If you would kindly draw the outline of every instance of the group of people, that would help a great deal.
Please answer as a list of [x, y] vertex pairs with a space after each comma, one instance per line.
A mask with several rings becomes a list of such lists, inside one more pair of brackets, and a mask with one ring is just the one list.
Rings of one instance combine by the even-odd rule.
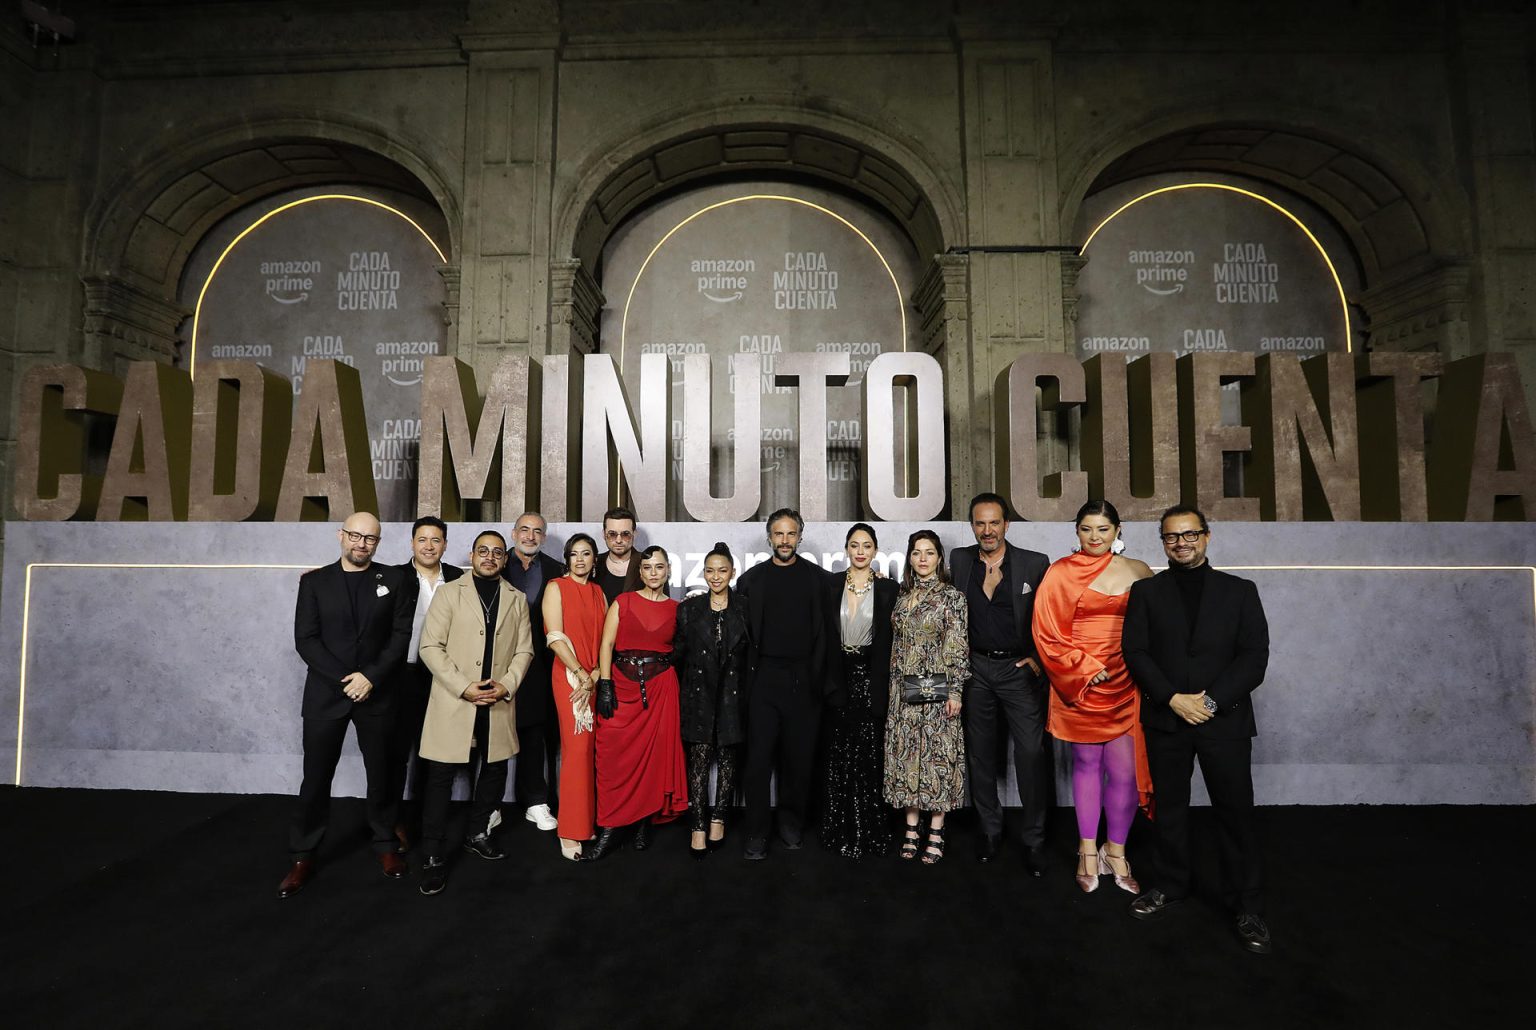
[[[1069, 744], [1079, 842], [1074, 880], [1087, 893], [1107, 878], [1135, 897], [1130, 914], [1155, 919], [1190, 894], [1189, 797], [1196, 756], [1217, 817], [1228, 897], [1242, 944], [1268, 952], [1251, 783], [1252, 691], [1264, 680], [1268, 631], [1254, 584], [1210, 568], [1208, 520], [1191, 506], [1170, 507], [1160, 521], [1167, 573], [1119, 553], [1120, 516], [1108, 501], [1089, 501], [1074, 519], [1078, 546], [1059, 561], [1009, 543], [1006, 500], [983, 492], [969, 506], [975, 544], [946, 553], [932, 529], [909, 536], [900, 583], [876, 571], [877, 529], [859, 522], [845, 532], [846, 569], [828, 573], [799, 554], [804, 521], [787, 508], [766, 519], [770, 558], [740, 573], [728, 546], [718, 542], [702, 563], [706, 590], [680, 602], [669, 596], [670, 556], [659, 544], [637, 549], [634, 514], [613, 508], [602, 521], [606, 552], [585, 532], [569, 537], [561, 562], [541, 553], [546, 523], [534, 512], [518, 518], [511, 549], [497, 530], [482, 531], [470, 546], [471, 576], [442, 562], [448, 527], [433, 517], [416, 521], [410, 564], [374, 567], [380, 524], [368, 513], [353, 514], [340, 529], [341, 560], [302, 576], [296, 616], [296, 647], [306, 662], [304, 781], [290, 836], [291, 866], [279, 894], [292, 895], [311, 878], [346, 723], [354, 724], [368, 777], [367, 814], [384, 874], [405, 876], [403, 854], [418, 836], [424, 853], [421, 892], [433, 895], [447, 884], [447, 816], [454, 777], [466, 769], [473, 785], [464, 848], [488, 860], [505, 857], [492, 838], [514, 753], [517, 797], [529, 821], [557, 834], [562, 857], [596, 862], [621, 847], [648, 848], [653, 825], [689, 816], [689, 853], [701, 860], [722, 846], [738, 784], [745, 798], [744, 857], [800, 848], [815, 816], [822, 847], [853, 858], [896, 852], [902, 860], [934, 865], [945, 856], [947, 814], [970, 803], [977, 813], [977, 861], [995, 862], [1005, 837], [999, 790], [1004, 738], [1012, 743], [1025, 868], [1036, 877], [1046, 868], [1045, 825], [1053, 778], [1049, 737]], [[1138, 808], [1153, 816], [1157, 881], [1143, 892], [1124, 850]], [[408, 779], [420, 814], [404, 806]]]

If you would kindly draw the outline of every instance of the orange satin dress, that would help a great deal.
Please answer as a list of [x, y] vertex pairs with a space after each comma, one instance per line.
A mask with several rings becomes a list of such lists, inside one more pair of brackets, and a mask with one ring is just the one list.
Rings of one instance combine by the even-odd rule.
[[[1091, 556], [1078, 552], [1054, 562], [1042, 581], [1035, 600], [1034, 638], [1050, 686], [1047, 729], [1055, 739], [1075, 743], [1104, 743], [1131, 733], [1135, 746], [1137, 787], [1141, 808], [1149, 808], [1152, 786], [1140, 718], [1141, 692], [1129, 675], [1122, 652], [1122, 629], [1130, 592], [1108, 596], [1090, 586], [1107, 567], [1113, 555]], [[1108, 671], [1108, 679], [1091, 687], [1088, 683], [1101, 671]]]
[[[556, 835], [567, 840], [584, 841], [593, 836], [595, 823], [595, 776], [594, 733], [586, 730], [579, 732], [570, 699], [571, 688], [565, 665], [557, 658], [552, 662], [551, 687], [560, 730], [559, 798]], [[580, 585], [568, 576], [562, 576], [548, 585], [560, 595], [563, 631], [569, 639], [576, 658], [584, 669], [595, 669], [607, 610], [606, 599], [599, 585], [592, 581]]]

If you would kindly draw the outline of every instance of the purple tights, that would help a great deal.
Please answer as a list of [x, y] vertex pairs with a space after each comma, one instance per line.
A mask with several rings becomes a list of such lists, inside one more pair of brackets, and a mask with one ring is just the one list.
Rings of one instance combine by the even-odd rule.
[[1104, 743], [1074, 743], [1072, 747], [1073, 761], [1072, 786], [1080, 839], [1097, 839], [1100, 808], [1105, 812], [1108, 841], [1115, 844], [1125, 844], [1139, 799], [1136, 785], [1134, 741], [1130, 733]]

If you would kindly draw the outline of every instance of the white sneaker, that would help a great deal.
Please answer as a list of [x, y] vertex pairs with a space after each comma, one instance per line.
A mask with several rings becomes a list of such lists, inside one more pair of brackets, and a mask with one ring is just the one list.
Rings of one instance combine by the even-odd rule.
[[536, 825], [539, 830], [546, 831], [552, 831], [556, 829], [558, 824], [556, 819], [551, 812], [548, 804], [541, 804], [528, 807], [524, 818]]

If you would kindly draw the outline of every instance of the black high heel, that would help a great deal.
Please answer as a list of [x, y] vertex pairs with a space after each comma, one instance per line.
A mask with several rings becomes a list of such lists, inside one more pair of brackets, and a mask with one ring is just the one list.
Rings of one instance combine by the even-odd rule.
[[935, 865], [943, 858], [945, 841], [944, 840], [944, 827], [930, 825], [928, 832], [928, 840], [922, 856], [922, 863], [928, 865]]
[[578, 860], [585, 862], [591, 862], [599, 860], [611, 852], [617, 850], [621, 845], [622, 827], [601, 827], [595, 841], [588, 846], [583, 847]]
[[917, 856], [922, 837], [919, 824], [915, 823], [907, 823], [905, 827], [905, 832], [900, 846], [899, 857], [904, 860], [912, 860]]
[[635, 824], [631, 842], [632, 848], [636, 851], [645, 851], [650, 845], [650, 820], [648, 816]]
[[716, 839], [710, 838], [706, 833], [706, 848], [710, 851], [718, 850], [725, 845], [725, 836], [724, 832], [725, 820], [721, 819], [710, 819], [710, 826], [717, 824], [722, 827], [722, 832], [720, 838]]

